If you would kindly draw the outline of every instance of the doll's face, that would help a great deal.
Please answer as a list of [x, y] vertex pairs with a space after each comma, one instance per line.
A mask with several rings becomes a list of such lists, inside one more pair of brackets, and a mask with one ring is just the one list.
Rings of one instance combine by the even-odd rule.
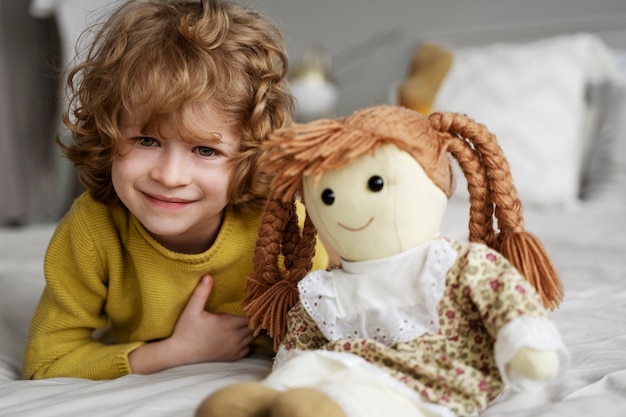
[[313, 177], [304, 177], [304, 199], [309, 214], [322, 238], [336, 250], [343, 260], [358, 261], [384, 258], [404, 251], [438, 235], [447, 200], [446, 196], [428, 177], [420, 165], [407, 153], [392, 145], [383, 145], [373, 154], [365, 154], [347, 166], [324, 173], [316, 185]]

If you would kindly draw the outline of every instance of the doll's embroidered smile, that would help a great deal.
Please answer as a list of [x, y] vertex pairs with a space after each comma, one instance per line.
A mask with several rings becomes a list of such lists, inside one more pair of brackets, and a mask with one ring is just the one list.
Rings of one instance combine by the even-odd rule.
[[373, 222], [374, 218], [375, 217], [371, 217], [367, 223], [361, 227], [359, 228], [353, 228], [346, 226], [339, 222], [338, 223], [339, 226], [349, 231], [360, 231], [364, 229], [370, 225]]

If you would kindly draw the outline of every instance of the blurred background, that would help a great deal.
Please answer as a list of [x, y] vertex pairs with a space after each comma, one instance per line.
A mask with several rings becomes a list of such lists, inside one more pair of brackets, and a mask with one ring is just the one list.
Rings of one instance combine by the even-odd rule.
[[[302, 118], [313, 117], [318, 114], [344, 116], [359, 108], [389, 102], [392, 86], [405, 77], [417, 46], [424, 40], [435, 39], [457, 46], [480, 44], [489, 41], [531, 40], [563, 33], [590, 32], [599, 34], [609, 47], [626, 49], [626, 0], [394, 0], [380, 1], [358, 0], [238, 0], [269, 16], [284, 32], [293, 72], [291, 82], [307, 97], [319, 97], [312, 103], [323, 104], [320, 108], [310, 108], [311, 114], [301, 113]], [[17, 225], [56, 221], [63, 215], [81, 188], [76, 182], [72, 169], [61, 157], [53, 139], [61, 130], [60, 115], [63, 99], [61, 88], [63, 83], [62, 70], [72, 59], [76, 41], [80, 33], [115, 3], [109, 0], [0, 0], [0, 225]]]

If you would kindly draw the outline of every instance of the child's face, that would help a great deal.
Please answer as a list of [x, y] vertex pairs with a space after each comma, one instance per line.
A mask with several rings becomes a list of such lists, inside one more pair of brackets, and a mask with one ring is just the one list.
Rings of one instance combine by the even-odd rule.
[[159, 243], [171, 250], [186, 253], [198, 253], [210, 248], [220, 228], [224, 209], [228, 202], [232, 170], [228, 160], [240, 149], [240, 136], [232, 129], [226, 126], [209, 105], [188, 107], [186, 123], [194, 132], [193, 141], [185, 140], [166, 121], [155, 131], [142, 132], [139, 120], [131, 114], [123, 114], [121, 121], [121, 131], [124, 138], [119, 145], [119, 155], [112, 163], [112, 179], [114, 188], [120, 199]]

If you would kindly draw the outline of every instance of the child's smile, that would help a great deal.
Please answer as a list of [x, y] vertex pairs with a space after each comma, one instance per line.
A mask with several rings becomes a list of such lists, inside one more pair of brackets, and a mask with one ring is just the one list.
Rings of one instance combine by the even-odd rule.
[[193, 204], [196, 200], [178, 198], [176, 197], [169, 197], [157, 195], [153, 195], [144, 191], [143, 194], [148, 202], [156, 207], [161, 209], [175, 211], [182, 210]]

